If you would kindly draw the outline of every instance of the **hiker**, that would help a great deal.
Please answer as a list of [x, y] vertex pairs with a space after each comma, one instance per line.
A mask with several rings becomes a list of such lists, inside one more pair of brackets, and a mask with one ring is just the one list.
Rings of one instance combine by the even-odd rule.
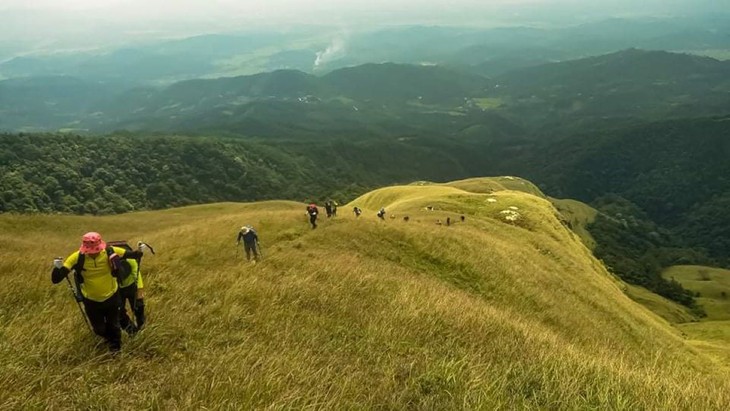
[[385, 215], [386, 213], [385, 209], [381, 207], [381, 208], [377, 214], [378, 218], [382, 219], [383, 220], [385, 219]]
[[332, 201], [331, 206], [332, 217], [336, 217], [338, 204], [337, 201]]
[[332, 204], [328, 201], [327, 200], [324, 204], [327, 218], [330, 218], [332, 215]]
[[82, 243], [78, 251], [74, 252], [63, 261], [59, 259], [54, 260], [54, 266], [51, 277], [53, 283], [57, 284], [66, 279], [71, 270], [75, 272], [74, 277], [76, 285], [76, 292], [80, 292], [80, 298], [93, 331], [107, 341], [111, 352], [118, 352], [121, 348], [120, 307], [121, 301], [117, 279], [119, 273], [121, 259], [142, 258], [143, 250], [131, 251], [119, 247], [107, 246], [98, 232], [87, 232], [82, 238]]
[[451, 221], [450, 217], [447, 217], [446, 221], [446, 225], [449, 226], [451, 225]]
[[[140, 270], [141, 264], [141, 257], [139, 258], [128, 258], [120, 262], [120, 274], [117, 279], [121, 301], [120, 310], [120, 326], [128, 335], [133, 336], [143, 328], [146, 320], [144, 310], [144, 286]], [[123, 248], [128, 251], [134, 251], [129, 244], [125, 241], [109, 241], [106, 245]], [[149, 251], [154, 255], [154, 249], [146, 243], [139, 241], [137, 244], [139, 251]], [[134, 316], [134, 323], [128, 315], [126, 308], [127, 301]]]
[[243, 239], [243, 244], [247, 260], [247, 261], [251, 261], [251, 253], [253, 253], [254, 259], [253, 263], [255, 264], [259, 259], [258, 244], [258, 237], [256, 232], [252, 226], [244, 226], [240, 229], [237, 240], [237, 244], [238, 246]]
[[409, 220], [409, 216], [404, 216], [403, 218], [404, 222], [408, 222]]
[[315, 229], [317, 226], [316, 221], [318, 214], [318, 209], [314, 203], [312, 203], [307, 206], [307, 213], [309, 216], [310, 224], [312, 225], [312, 229]]
[[[120, 309], [120, 326], [128, 335], [132, 336], [142, 329], [145, 323], [144, 304], [144, 299], [143, 290], [144, 286], [140, 269], [140, 265], [138, 261], [134, 259], [126, 259], [132, 274], [123, 280], [119, 281], [119, 290], [121, 302]], [[127, 301], [135, 318], [134, 323], [130, 318], [127, 313], [126, 307]]]
[[460, 217], [461, 222], [464, 223], [465, 221], [465, 217], [466, 216], [462, 215]]
[[360, 216], [362, 212], [362, 211], [359, 207], [355, 206], [353, 209], [353, 213], [354, 213], [356, 218]]

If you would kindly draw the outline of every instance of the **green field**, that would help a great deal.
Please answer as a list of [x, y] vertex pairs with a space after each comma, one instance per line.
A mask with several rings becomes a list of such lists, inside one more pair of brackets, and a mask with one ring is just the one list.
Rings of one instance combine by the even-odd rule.
[[730, 270], [701, 266], [684, 265], [671, 267], [663, 272], [663, 276], [668, 279], [674, 279], [690, 290], [700, 294], [696, 301], [706, 310], [707, 316], [700, 322], [689, 322], [676, 325], [691, 341], [694, 346], [714, 356], [719, 364], [723, 366], [730, 364], [730, 302], [727, 297], [730, 292]]
[[503, 102], [501, 98], [475, 98], [471, 100], [480, 108], [484, 110], [496, 109], [502, 106]]
[[[515, 179], [476, 179], [446, 184], [421, 184], [388, 187], [370, 192], [341, 207], [337, 219], [323, 219], [316, 230], [309, 229], [303, 204], [291, 202], [225, 203], [104, 217], [53, 215], [0, 215], [0, 275], [4, 286], [0, 290], [0, 409], [473, 409], [727, 409], [730, 405], [729, 375], [722, 359], [685, 338], [666, 321], [627, 297], [622, 286], [559, 219], [559, 213], [547, 199], [529, 193], [529, 182]], [[85, 231], [98, 230], [107, 239], [143, 240], [155, 246], [157, 254], [143, 260], [149, 326], [133, 339], [125, 338], [121, 356], [112, 359], [85, 327], [65, 285], [52, 286], [48, 268], [53, 257], [73, 252]], [[259, 233], [266, 258], [256, 266], [244, 262], [234, 246], [238, 226], [252, 223]], [[365, 209], [359, 220], [349, 212], [355, 204]], [[381, 206], [388, 212], [384, 222], [374, 216]], [[528, 190], [505, 189], [506, 182]], [[458, 223], [443, 225], [448, 216]]]
[[703, 306], [707, 314], [707, 320], [717, 321], [722, 320], [730, 320], [730, 270], [709, 267], [685, 265], [687, 266], [677, 266], [671, 267], [662, 273], [663, 277], [667, 279], [674, 279], [688, 289], [699, 294], [697, 300], [698, 304]]

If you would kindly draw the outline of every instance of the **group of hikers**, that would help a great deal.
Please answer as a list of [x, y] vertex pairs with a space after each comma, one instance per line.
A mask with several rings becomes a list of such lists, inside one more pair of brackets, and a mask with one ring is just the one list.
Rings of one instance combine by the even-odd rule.
[[[309, 217], [309, 219], [312, 229], [318, 228], [316, 222], [319, 214], [319, 210], [315, 203], [311, 203], [306, 207], [306, 212]], [[324, 203], [327, 218], [336, 217], [337, 213], [338, 202], [336, 201], [329, 200]], [[359, 216], [359, 212], [355, 214]], [[359, 210], [356, 206], [355, 209]]]
[[[145, 326], [144, 285], [140, 269], [142, 257], [148, 252], [155, 254], [154, 250], [150, 245], [140, 241], [135, 250], [124, 241], [105, 242], [97, 231], [84, 234], [79, 249], [64, 259], [60, 257], [54, 258], [51, 279], [54, 284], [66, 281], [87, 323], [93, 332], [105, 339], [111, 352], [118, 352], [121, 348], [121, 330], [132, 337]], [[237, 249], [242, 242], [247, 261], [257, 264], [262, 255], [257, 232], [251, 225], [244, 225], [239, 230], [236, 242]], [[305, 208], [313, 230], [317, 227], [318, 207], [313, 202]], [[326, 201], [325, 208], [328, 217], [336, 217], [337, 201]], [[355, 206], [352, 211], [357, 219], [361, 216], [363, 210]], [[385, 208], [381, 208], [376, 215], [379, 219], [384, 220], [386, 213]], [[134, 318], [130, 318], [127, 312], [128, 304]], [[73, 271], [73, 284], [68, 277]], [[451, 225], [450, 216], [446, 221], [446, 225]], [[405, 216], [404, 221], [409, 221], [409, 217]], [[463, 214], [460, 221], [464, 222]]]
[[[125, 242], [105, 242], [98, 232], [89, 232], [83, 235], [81, 246], [64, 260], [60, 257], [54, 258], [51, 276], [52, 282], [56, 284], [66, 280], [87, 323], [94, 333], [104, 338], [108, 344], [111, 352], [118, 352], [121, 348], [121, 329], [131, 336], [143, 328], [145, 323], [144, 286], [140, 269], [141, 261], [145, 251], [154, 252], [151, 246], [140, 241], [136, 251]], [[130, 318], [125, 309], [128, 303], [135, 319]], [[73, 271], [73, 286], [68, 276]]]

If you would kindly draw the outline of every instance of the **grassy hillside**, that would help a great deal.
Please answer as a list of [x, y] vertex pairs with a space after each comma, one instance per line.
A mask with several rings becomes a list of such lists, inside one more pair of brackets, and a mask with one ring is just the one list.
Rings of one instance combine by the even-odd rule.
[[[226, 203], [104, 217], [0, 214], [1, 280], [0, 337], [0, 408], [171, 408], [249, 409], [253, 408], [482, 409], [726, 409], [730, 404], [726, 372], [701, 351], [688, 345], [666, 322], [630, 300], [585, 246], [561, 223], [547, 198], [497, 187], [503, 179], [487, 179], [441, 185], [429, 184], [387, 187], [367, 194], [344, 206], [337, 220], [324, 220], [317, 230], [309, 230], [303, 204], [279, 201], [247, 204]], [[49, 268], [52, 257], [72, 252], [84, 232], [97, 229], [108, 239], [146, 240], [159, 252], [143, 261], [150, 325], [133, 340], [125, 339], [121, 357], [111, 359], [85, 328], [65, 285], [51, 286]], [[256, 266], [244, 263], [234, 247], [237, 226], [253, 223], [260, 235], [266, 259]], [[380, 221], [373, 214], [380, 206], [399, 217]], [[461, 215], [467, 219], [447, 227], [434, 221]], [[365, 213], [356, 220], [346, 207], [364, 207]]]
[[570, 199], [550, 199], [553, 204], [566, 220], [568, 225], [580, 238], [589, 249], [594, 250], [596, 244], [595, 240], [588, 230], [589, 225], [594, 222], [597, 214], [597, 210], [582, 202]]

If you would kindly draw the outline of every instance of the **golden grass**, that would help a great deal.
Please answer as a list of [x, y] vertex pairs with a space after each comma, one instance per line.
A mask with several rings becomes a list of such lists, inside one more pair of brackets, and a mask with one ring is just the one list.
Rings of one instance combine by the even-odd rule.
[[[106, 217], [0, 215], [0, 274], [4, 286], [0, 290], [0, 408], [99, 409], [525, 409], [726, 409], [730, 403], [726, 372], [717, 359], [685, 341], [668, 323], [632, 301], [576, 236], [559, 222], [557, 212], [546, 199], [517, 191], [473, 192], [446, 185], [418, 185], [380, 189], [351, 202], [369, 211], [357, 220], [348, 212], [333, 220], [322, 218], [319, 229], [309, 230], [303, 204], [284, 202], [210, 205]], [[143, 261], [149, 317], [149, 327], [132, 340], [125, 337], [122, 356], [111, 359], [85, 328], [65, 286], [49, 283], [50, 259], [73, 252], [83, 232], [94, 229], [109, 239], [146, 240], [159, 252]], [[266, 259], [255, 266], [244, 263], [234, 247], [238, 226], [252, 223], [260, 234]], [[409, 215], [411, 220], [375, 218], [374, 213], [381, 205], [397, 216]], [[447, 227], [433, 222], [464, 214], [467, 221]], [[519, 219], [510, 222], [501, 211], [516, 206]]]

